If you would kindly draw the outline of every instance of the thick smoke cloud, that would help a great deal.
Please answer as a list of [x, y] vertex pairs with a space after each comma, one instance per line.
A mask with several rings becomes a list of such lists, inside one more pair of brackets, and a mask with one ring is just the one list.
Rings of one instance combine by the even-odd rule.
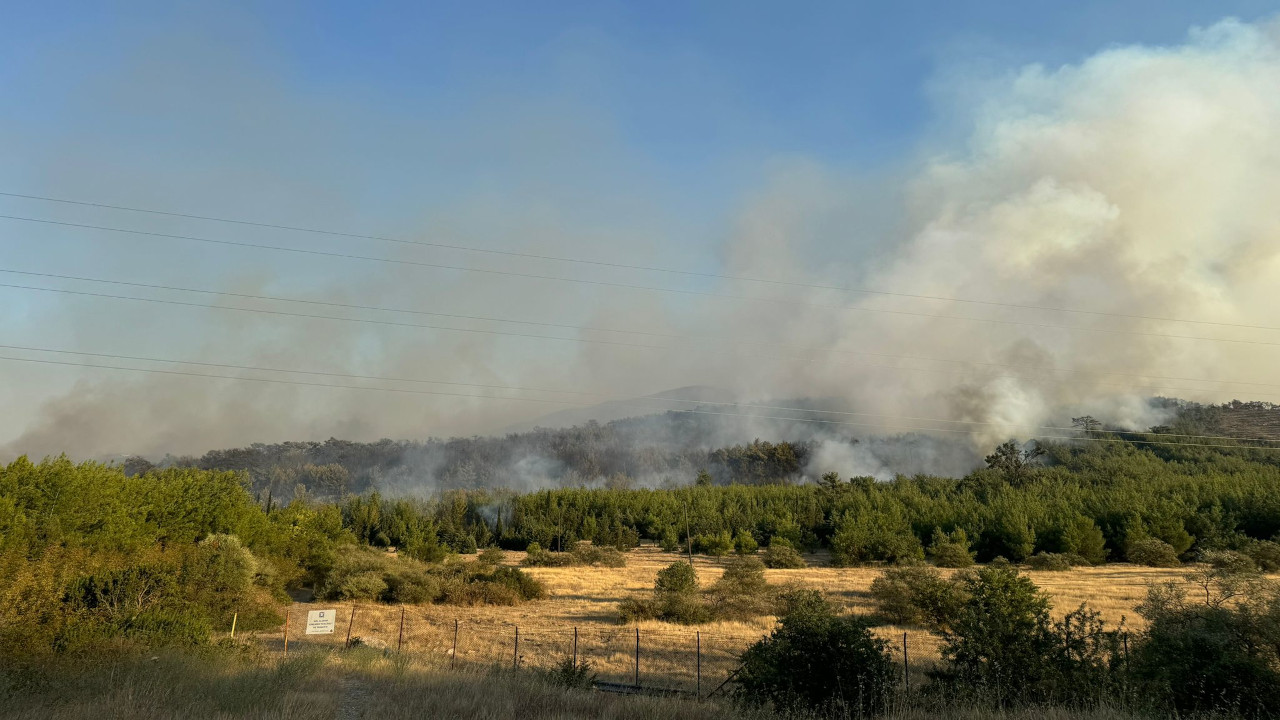
[[[934, 147], [882, 176], [860, 177], [810, 158], [782, 158], [728, 224], [719, 258], [727, 275], [1097, 312], [1082, 314], [729, 281], [718, 282], [377, 246], [390, 256], [773, 299], [759, 302], [383, 266], [346, 266], [245, 254], [210, 266], [201, 248], [173, 284], [244, 288], [331, 300], [703, 337], [697, 341], [459, 321], [452, 325], [670, 346], [663, 350], [418, 330], [185, 309], [130, 307], [129, 339], [117, 343], [121, 306], [62, 300], [43, 319], [86, 349], [141, 347], [138, 354], [377, 375], [591, 391], [624, 398], [693, 384], [724, 388], [744, 402], [768, 403], [780, 398], [821, 398], [861, 415], [830, 415], [864, 443], [826, 442], [814, 462], [839, 466], [843, 475], [965, 471], [994, 441], [1043, 434], [1085, 412], [1117, 425], [1140, 429], [1160, 421], [1145, 399], [1158, 394], [1212, 402], [1238, 397], [1274, 399], [1275, 388], [1174, 378], [1275, 382], [1275, 346], [1169, 337], [1177, 335], [1278, 343], [1280, 332], [1143, 319], [1134, 316], [1277, 326], [1273, 299], [1280, 276], [1280, 25], [1226, 22], [1192, 32], [1181, 46], [1111, 48], [1072, 66], [1035, 67], [948, 88], [938, 113], [968, 129], [963, 143]], [[454, 137], [430, 139], [403, 117], [371, 117], [343, 108], [340, 121], [309, 123], [310, 146], [341, 147], [351, 125], [377, 124], [387, 138], [371, 155], [410, 154], [405, 167], [451, 158], [462, 169], [475, 153], [509, 154], [510, 183], [466, 189], [417, 186], [405, 191], [428, 207], [332, 205], [314, 221], [408, 237], [669, 266], [697, 259], [678, 249], [698, 237], [692, 225], [661, 217], [664, 194], [642, 173], [606, 179], [606, 170], [642, 164], [589, 108], [489, 98], [446, 122]], [[110, 374], [102, 370], [19, 412], [5, 454], [158, 455], [295, 438], [377, 439], [486, 433], [535, 419], [562, 406]], [[303, 117], [325, 117], [307, 102], [286, 103], [274, 87], [254, 87], [265, 127], [252, 143], [233, 142], [209, 187], [180, 182], [152, 204], [188, 208], [193, 192], [252, 217], [281, 217], [344, 191], [321, 172], [303, 192], [278, 191], [269, 208], [228, 186], [228, 179], [280, 161], [262, 134], [286, 137]], [[807, 433], [766, 420], [730, 419], [722, 442]], [[891, 447], [868, 437], [929, 429], [954, 431]], [[204, 102], [211, 112], [244, 89], [218, 83]], [[53, 165], [47, 183], [62, 188], [82, 168]], [[161, 227], [226, 237], [226, 227], [172, 224]], [[335, 239], [292, 237], [307, 247], [351, 249]], [[145, 89], [163, 99], [174, 80], [150, 78]], [[588, 405], [604, 398], [519, 392]], [[278, 235], [237, 232], [236, 239], [279, 240]], [[833, 428], [814, 425], [806, 437], [829, 437]], [[516, 393], [432, 386], [436, 389], [499, 395]], [[128, 278], [130, 260], [105, 264]], [[140, 98], [135, 77], [125, 99]], [[531, 465], [530, 479], [551, 472]]]

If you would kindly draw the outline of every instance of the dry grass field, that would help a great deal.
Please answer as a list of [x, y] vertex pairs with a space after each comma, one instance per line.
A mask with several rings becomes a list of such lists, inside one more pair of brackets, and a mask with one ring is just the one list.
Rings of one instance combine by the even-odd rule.
[[[647, 546], [628, 552], [626, 568], [578, 567], [528, 569], [548, 588], [549, 598], [513, 607], [436, 605], [396, 607], [370, 604], [357, 605], [352, 619], [352, 605], [296, 603], [291, 611], [290, 650], [341, 644], [349, 633], [379, 647], [396, 648], [428, 665], [458, 667], [550, 667], [573, 656], [575, 627], [579, 659], [586, 659], [603, 680], [633, 683], [636, 679], [636, 634], [639, 630], [639, 683], [707, 693], [735, 669], [737, 653], [770, 630], [775, 618], [763, 617], [750, 622], [719, 622], [689, 627], [654, 621], [624, 626], [616, 620], [616, 604], [624, 597], [651, 591], [657, 571], [683, 557]], [[1052, 596], [1055, 614], [1060, 615], [1084, 603], [1099, 611], [1110, 626], [1142, 627], [1134, 609], [1152, 583], [1183, 580], [1187, 569], [1158, 569], [1118, 564], [1059, 572], [1028, 572], [1029, 577]], [[868, 591], [880, 568], [826, 568], [826, 557], [809, 555], [810, 569], [765, 571], [769, 583], [819, 589], [836, 604], [858, 613], [872, 613], [875, 608]], [[900, 662], [904, 632], [913, 674], [921, 673], [939, 659], [940, 639], [921, 629], [880, 626], [875, 632], [892, 641], [892, 651]], [[308, 609], [333, 606], [338, 612], [338, 628], [333, 636], [305, 636], [301, 629]], [[723, 573], [724, 561], [696, 555], [693, 561], [704, 587]], [[516, 566], [524, 555], [510, 551], [505, 562]], [[280, 638], [264, 637], [270, 648], [281, 650]], [[455, 621], [457, 625], [456, 657], [454, 651]]]

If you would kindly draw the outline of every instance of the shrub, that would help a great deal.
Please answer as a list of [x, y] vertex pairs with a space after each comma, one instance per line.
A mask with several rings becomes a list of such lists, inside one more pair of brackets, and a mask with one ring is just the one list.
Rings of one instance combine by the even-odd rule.
[[703, 554], [719, 557], [727, 555], [735, 550], [733, 539], [729, 532], [725, 530], [718, 533], [694, 536], [693, 551]]
[[807, 567], [807, 563], [785, 538], [774, 537], [763, 555], [763, 562], [766, 567], [773, 569], [798, 569]]
[[961, 574], [960, 585], [965, 597], [944, 637], [945, 643], [942, 654], [947, 666], [936, 675], [955, 692], [972, 694], [974, 698], [1002, 705], [1011, 702], [1098, 702], [1112, 688], [1114, 663], [1118, 653], [1117, 634], [1105, 630], [1096, 613], [1082, 606], [1057, 623], [1050, 621], [1048, 597], [1007, 562], [996, 562], [984, 568]]
[[878, 612], [894, 624], [923, 626], [935, 630], [949, 627], [964, 600], [964, 596], [957, 583], [943, 578], [937, 570], [923, 565], [888, 569], [873, 581], [869, 592], [877, 603]]
[[1067, 523], [1062, 533], [1062, 551], [1066, 554], [1078, 556], [1086, 562], [1073, 564], [1080, 564], [1100, 565], [1106, 562], [1108, 552], [1105, 546], [1105, 539], [1101, 530], [1093, 520], [1084, 516], [1079, 516], [1071, 522]]
[[1229, 573], [1254, 573], [1258, 571], [1258, 566], [1251, 557], [1242, 553], [1230, 550], [1209, 550], [1201, 553], [1200, 560], [1214, 568]]
[[896, 676], [896, 668], [889, 656], [886, 641], [873, 637], [865, 620], [837, 615], [831, 606], [808, 594], [789, 596], [789, 609], [770, 636], [755, 643], [742, 656], [742, 667], [738, 675], [741, 698], [756, 704], [771, 704], [783, 710], [818, 711], [837, 716], [868, 716], [883, 711]]
[[567, 658], [556, 665], [553, 670], [546, 671], [546, 677], [549, 683], [555, 686], [573, 689], [587, 690], [591, 689], [597, 676], [592, 670], [591, 664], [585, 660], [580, 660], [575, 663], [573, 658]]
[[1181, 564], [1174, 548], [1164, 541], [1150, 537], [1145, 537], [1131, 542], [1128, 547], [1126, 553], [1128, 559], [1131, 563], [1153, 567], [1175, 567]]
[[490, 565], [500, 565], [506, 560], [506, 555], [503, 550], [495, 546], [486, 548], [478, 554], [477, 561], [483, 564]]
[[1042, 571], [1066, 571], [1071, 569], [1072, 566], [1071, 557], [1065, 554], [1042, 552], [1034, 555], [1026, 560], [1026, 564], [1033, 570]]
[[563, 567], [573, 564], [573, 556], [568, 553], [555, 553], [544, 550], [537, 542], [528, 544], [525, 557], [521, 564], [531, 567]]
[[571, 551], [573, 564], [582, 565], [612, 567], [626, 567], [626, 560], [625, 555], [613, 546], [599, 546], [586, 542], [578, 542]]
[[832, 564], [838, 566], [851, 566], [874, 561], [908, 564], [922, 560], [924, 556], [920, 541], [913, 533], [904, 511], [896, 505], [870, 512], [858, 513], [847, 513], [841, 520], [831, 541]]
[[407, 568], [402, 568], [385, 573], [383, 578], [386, 588], [381, 597], [385, 602], [412, 604], [417, 604], [434, 602], [440, 595], [440, 583], [438, 579], [424, 571]]
[[698, 582], [696, 572], [692, 565], [687, 562], [681, 561], [672, 564], [657, 573], [655, 581], [655, 593], [689, 593], [696, 592], [698, 588]]
[[936, 566], [947, 568], [964, 568], [972, 566], [974, 561], [967, 536], [963, 529], [958, 528], [950, 533], [945, 533], [939, 528], [935, 528], [931, 544], [928, 553]]
[[743, 620], [769, 614], [774, 610], [774, 593], [764, 577], [765, 566], [759, 559], [752, 557], [738, 557], [729, 562], [722, 577], [717, 580], [708, 591], [714, 616], [721, 620]]
[[[1209, 603], [1191, 602], [1182, 585], [1172, 583], [1152, 588], [1138, 609], [1149, 625], [1133, 647], [1130, 664], [1135, 681], [1167, 714], [1194, 715], [1213, 712], [1242, 717], [1274, 717], [1275, 708], [1280, 707], [1280, 621], [1280, 594], [1274, 586], [1255, 581], [1239, 596], [1240, 586], [1206, 586]], [[1221, 602], [1230, 596], [1232, 603]]]
[[739, 531], [734, 539], [734, 544], [736, 552], [743, 555], [751, 555], [756, 553], [759, 547], [758, 543], [750, 533], [743, 531]]
[[1280, 571], [1280, 543], [1273, 541], [1257, 541], [1249, 544], [1245, 551], [1248, 556], [1255, 562], [1259, 569], [1265, 572], [1273, 572]]

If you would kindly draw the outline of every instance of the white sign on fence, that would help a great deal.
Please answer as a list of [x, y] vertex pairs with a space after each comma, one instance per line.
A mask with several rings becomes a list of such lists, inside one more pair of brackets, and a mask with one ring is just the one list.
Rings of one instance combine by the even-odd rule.
[[313, 610], [308, 612], [305, 634], [334, 634], [336, 610]]

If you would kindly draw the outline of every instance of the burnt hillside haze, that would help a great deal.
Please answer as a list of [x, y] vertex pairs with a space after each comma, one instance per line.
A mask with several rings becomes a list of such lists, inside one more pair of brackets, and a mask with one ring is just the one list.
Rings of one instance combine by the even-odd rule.
[[[813, 441], [757, 441], [717, 447], [707, 420], [672, 412], [668, 415], [626, 419], [603, 424], [594, 422], [563, 429], [539, 429], [502, 436], [398, 441], [386, 439], [368, 443], [339, 440], [287, 442], [211, 451], [200, 457], [168, 457], [158, 464], [247, 472], [253, 491], [286, 501], [302, 490], [321, 498], [378, 491], [395, 494], [427, 494], [442, 490], [506, 488], [519, 491], [586, 485], [617, 487], [680, 485], [690, 483], [705, 469], [713, 483], [780, 483], [799, 476], [810, 454]], [[153, 466], [144, 458], [129, 458], [125, 470], [134, 475]]]
[[[980, 465], [982, 457], [962, 438], [942, 440], [919, 434], [857, 438], [819, 434], [803, 422], [727, 429], [722, 419], [676, 412], [603, 422], [592, 421], [566, 428], [536, 428], [503, 436], [364, 442], [340, 440], [285, 442], [211, 451], [200, 457], [165, 457], [158, 465], [245, 472], [253, 492], [285, 502], [302, 492], [321, 499], [376, 491], [398, 495], [424, 495], [458, 489], [504, 489], [528, 491], [560, 487], [598, 486], [615, 488], [680, 486], [698, 481], [719, 484], [772, 484], [811, 479], [829, 471], [887, 479], [898, 474], [945, 474], [938, 466], [952, 466], [957, 477]], [[1166, 413], [1169, 420], [1151, 431], [1280, 440], [1280, 404], [1238, 401], [1211, 406], [1165, 398], [1154, 398], [1151, 407]], [[137, 474], [155, 466], [139, 456], [125, 461], [128, 474]], [[1115, 427], [1100, 417], [1099, 423], [1113, 433], [1140, 429]], [[754, 437], [752, 430], [772, 439]]]

